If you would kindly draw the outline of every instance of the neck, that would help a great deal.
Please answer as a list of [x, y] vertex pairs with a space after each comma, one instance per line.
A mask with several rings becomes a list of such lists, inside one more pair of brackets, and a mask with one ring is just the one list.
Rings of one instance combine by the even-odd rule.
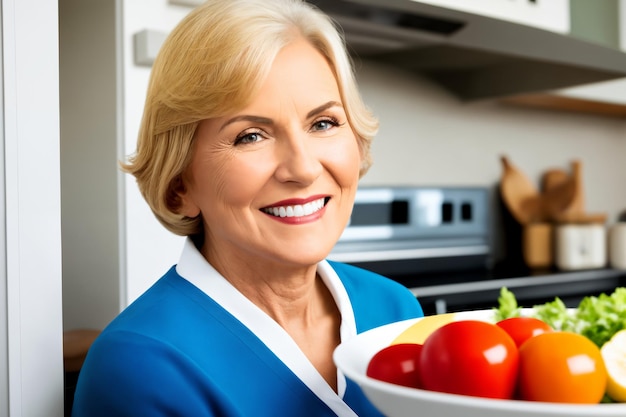
[[263, 263], [258, 260], [248, 262], [243, 260], [233, 261], [229, 259], [223, 259], [217, 254], [202, 252], [215, 269], [231, 283], [242, 294], [265, 312], [283, 327], [295, 321], [300, 321], [302, 325], [313, 319], [320, 309], [326, 305], [326, 295], [328, 291], [323, 282], [316, 276], [317, 265], [289, 265], [267, 262]]
[[248, 265], [244, 262], [222, 262], [218, 257], [212, 258], [205, 255], [212, 266], [246, 297], [278, 323], [291, 337], [331, 387], [337, 389], [336, 369], [332, 360], [332, 353], [340, 342], [340, 333], [341, 315], [331, 293], [316, 272], [318, 265], [289, 267], [282, 264], [262, 265], [258, 262]]

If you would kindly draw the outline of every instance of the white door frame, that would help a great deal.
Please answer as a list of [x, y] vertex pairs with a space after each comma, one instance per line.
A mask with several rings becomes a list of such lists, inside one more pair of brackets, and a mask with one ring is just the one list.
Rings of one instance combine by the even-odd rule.
[[[4, 177], [3, 192], [5, 207], [4, 216], [5, 228], [1, 236], [5, 246], [0, 258], [5, 264], [0, 273], [0, 285], [5, 287], [6, 293], [0, 292], [0, 309], [6, 305], [6, 329], [0, 322], [0, 332], [5, 328], [6, 334], [0, 334], [0, 354], [7, 354], [8, 369], [4, 377], [9, 389], [0, 382], [0, 398], [8, 397], [8, 412], [11, 417], [63, 416], [62, 303], [60, 200], [60, 168], [58, 46], [58, 0], [1, 0], [2, 28], [2, 125]], [[0, 415], [7, 413], [6, 404], [0, 405]]]

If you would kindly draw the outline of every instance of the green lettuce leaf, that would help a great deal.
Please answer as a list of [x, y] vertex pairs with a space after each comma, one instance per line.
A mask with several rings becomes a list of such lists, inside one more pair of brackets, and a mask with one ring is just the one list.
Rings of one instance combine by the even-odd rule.
[[[557, 297], [552, 301], [539, 305], [533, 306], [533, 317], [539, 318], [556, 330], [576, 332], [583, 335], [600, 347], [619, 331], [626, 328], [626, 287], [619, 287], [612, 293], [584, 297], [575, 309], [568, 308], [561, 299]], [[520, 308], [514, 294], [505, 287], [502, 287], [498, 303], [498, 308], [494, 308], [496, 321], [502, 320], [509, 317], [515, 317], [520, 315]]]
[[519, 317], [521, 309], [518, 305], [516, 298], [513, 292], [512, 292], [505, 287], [502, 287], [500, 291], [500, 295], [498, 299], [499, 304], [498, 308], [494, 308], [494, 317], [496, 321], [500, 321], [512, 317]]
[[585, 297], [580, 303], [577, 310], [577, 318], [582, 323], [580, 333], [587, 337], [600, 347], [609, 340], [614, 334], [623, 329], [626, 329], [626, 288], [620, 287], [615, 290], [612, 294], [608, 295], [603, 293], [597, 297], [593, 296]]

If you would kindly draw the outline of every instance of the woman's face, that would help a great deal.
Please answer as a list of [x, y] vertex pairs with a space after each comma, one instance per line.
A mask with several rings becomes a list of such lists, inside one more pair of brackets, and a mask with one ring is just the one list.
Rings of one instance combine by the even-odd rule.
[[264, 84], [248, 106], [240, 111], [219, 118], [202, 121], [197, 129], [191, 164], [184, 175], [183, 214], [192, 218], [201, 213], [205, 228], [205, 244], [203, 251], [210, 261], [217, 255], [221, 260], [227, 259], [254, 262], [276, 262], [310, 266], [326, 257], [340, 236], [350, 216], [358, 183], [361, 158], [354, 133], [348, 123], [335, 78], [326, 59], [304, 40], [296, 40], [279, 53]]

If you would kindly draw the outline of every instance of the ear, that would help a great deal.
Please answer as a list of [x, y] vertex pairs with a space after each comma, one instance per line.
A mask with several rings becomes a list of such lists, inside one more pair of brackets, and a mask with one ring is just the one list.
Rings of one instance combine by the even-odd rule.
[[200, 213], [200, 209], [195, 202], [192, 195], [189, 191], [189, 187], [186, 185], [182, 175], [178, 175], [172, 182], [170, 186], [171, 194], [175, 199], [173, 206], [177, 208], [177, 212], [189, 218], [196, 218]]

